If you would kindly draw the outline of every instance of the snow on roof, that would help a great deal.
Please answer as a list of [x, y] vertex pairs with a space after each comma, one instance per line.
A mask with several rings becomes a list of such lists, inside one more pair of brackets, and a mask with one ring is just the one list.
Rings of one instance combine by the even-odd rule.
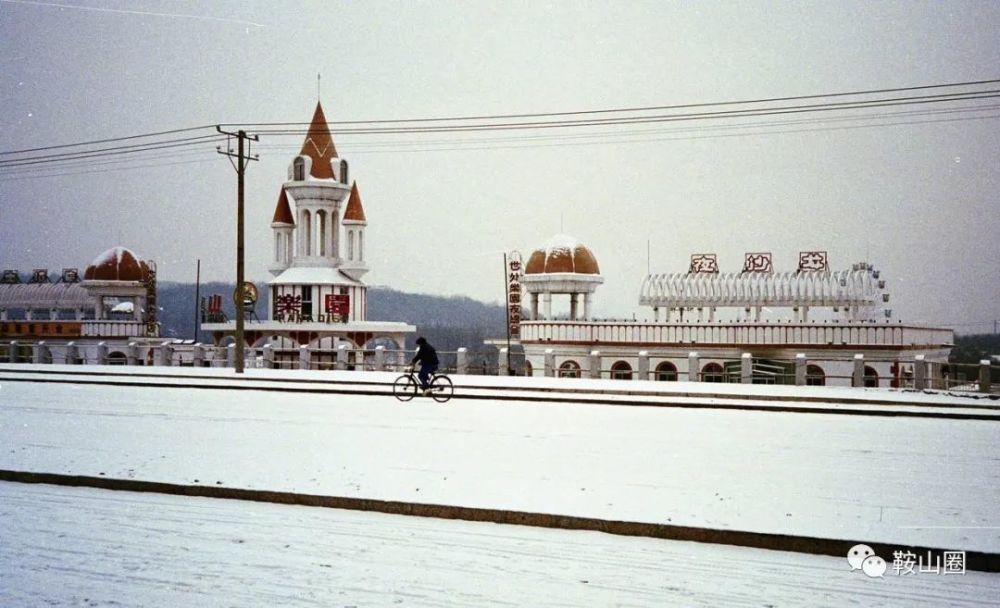
[[114, 264], [115, 266], [120, 265], [126, 252], [132, 253], [128, 249], [123, 246], [116, 246], [104, 252], [98, 256], [91, 262], [90, 266], [98, 266]]
[[290, 285], [294, 284], [315, 285], [332, 285], [363, 286], [364, 283], [352, 279], [336, 268], [326, 267], [290, 267], [268, 283], [272, 285]]
[[571, 236], [564, 234], [556, 234], [548, 240], [545, 246], [545, 252], [547, 256], [551, 256], [555, 251], [564, 251], [569, 252], [579, 247], [583, 244], [577, 239]]

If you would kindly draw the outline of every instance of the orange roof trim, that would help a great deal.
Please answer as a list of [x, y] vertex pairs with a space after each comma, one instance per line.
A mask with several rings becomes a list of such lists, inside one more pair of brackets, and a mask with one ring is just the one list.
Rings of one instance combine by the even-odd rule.
[[356, 182], [353, 182], [350, 195], [343, 219], [346, 220], [366, 221], [366, 219]]
[[330, 160], [338, 156], [321, 104], [318, 102], [300, 154], [312, 158], [311, 176], [318, 179], [333, 179], [334, 175]]
[[272, 221], [272, 223], [282, 223], [292, 225], [294, 225], [294, 221], [287, 195], [285, 188], [282, 188], [279, 196]]

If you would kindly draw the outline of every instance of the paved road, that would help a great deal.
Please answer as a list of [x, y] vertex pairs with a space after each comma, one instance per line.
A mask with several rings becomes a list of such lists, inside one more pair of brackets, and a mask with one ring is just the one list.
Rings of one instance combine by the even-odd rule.
[[55, 606], [201, 607], [234, 606], [324, 607], [447, 606], [658, 606], [831, 606], [991, 606], [1000, 593], [1000, 575], [970, 572], [961, 576], [924, 574], [871, 579], [847, 566], [846, 559], [683, 542], [621, 537], [601, 534], [427, 519], [302, 507], [30, 485], [0, 482], [0, 605], [16, 607]]

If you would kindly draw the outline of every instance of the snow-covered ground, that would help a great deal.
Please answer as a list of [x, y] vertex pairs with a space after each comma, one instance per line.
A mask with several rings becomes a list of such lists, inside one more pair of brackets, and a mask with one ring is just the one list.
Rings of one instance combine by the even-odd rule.
[[555, 530], [278, 505], [0, 482], [0, 606], [17, 608], [41, 606], [213, 607], [218, 606], [344, 607], [643, 606], [657, 607], [780, 606], [815, 606], [958, 607], [993, 606], [1000, 595], [1000, 575], [971, 572], [961, 575], [922, 574], [871, 578], [849, 568], [846, 559], [716, 545], [613, 536], [594, 532]]
[[[444, 406], [422, 398], [405, 405], [386, 395], [7, 382], [0, 374], [0, 469], [128, 478], [176, 483], [225, 486], [559, 514], [621, 520], [992, 552], [1000, 552], [1000, 426], [996, 421], [657, 407], [630, 407], [456, 399]], [[257, 371], [263, 376], [286, 373], [288, 378], [380, 381], [386, 374]], [[963, 409], [976, 400], [910, 393], [921, 411]], [[205, 378], [184, 380], [191, 384], [232, 375], [224, 370], [198, 370]], [[852, 389], [815, 389], [787, 395], [843, 395]], [[904, 399], [907, 393], [883, 390], [874, 393], [879, 400]], [[641, 390], [645, 383], [600, 382], [600, 390], [627, 384]], [[768, 387], [742, 387], [765, 401]], [[697, 385], [677, 382], [677, 391], [710, 390]], [[539, 388], [565, 380], [536, 379]], [[479, 382], [511, 383], [510, 379], [475, 379]], [[493, 388], [500, 397], [511, 395], [511, 389]]]

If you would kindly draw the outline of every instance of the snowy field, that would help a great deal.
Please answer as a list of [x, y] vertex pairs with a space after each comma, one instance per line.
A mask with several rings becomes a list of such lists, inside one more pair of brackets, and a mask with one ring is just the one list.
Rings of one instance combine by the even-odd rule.
[[[821, 413], [637, 407], [500, 400], [515, 391], [494, 387], [498, 399], [460, 400], [442, 406], [423, 398], [405, 405], [386, 395], [10, 382], [13, 373], [0, 374], [0, 465], [1, 469], [110, 477], [513, 510], [643, 522], [991, 552], [1000, 552], [1000, 426], [996, 421], [856, 415]], [[974, 411], [993, 415], [996, 402], [911, 393], [915, 404], [907, 406], [906, 392], [856, 391], [923, 411]], [[387, 374], [284, 372], [288, 378], [381, 381]], [[780, 389], [774, 392], [831, 399], [852, 389]], [[233, 376], [224, 370], [197, 370], [199, 377], [182, 380], [190, 384]], [[597, 389], [633, 384], [640, 393], [646, 383], [596, 382]], [[678, 382], [673, 389], [685, 393], [711, 389]], [[742, 387], [765, 401], [768, 387]], [[537, 379], [530, 387], [546, 388], [552, 380]], [[260, 378], [283, 373], [257, 369]], [[478, 382], [512, 382], [508, 379], [474, 379]]]
[[439, 520], [326, 509], [0, 482], [0, 607], [67, 606], [122, 606], [146, 608], [260, 606], [345, 608], [350, 607], [636, 606], [663, 607], [771, 606], [888, 607], [994, 606], [1000, 594], [1000, 575], [971, 572], [961, 575], [920, 574], [871, 578], [849, 569], [846, 559], [716, 545], [615, 536], [598, 533]]

